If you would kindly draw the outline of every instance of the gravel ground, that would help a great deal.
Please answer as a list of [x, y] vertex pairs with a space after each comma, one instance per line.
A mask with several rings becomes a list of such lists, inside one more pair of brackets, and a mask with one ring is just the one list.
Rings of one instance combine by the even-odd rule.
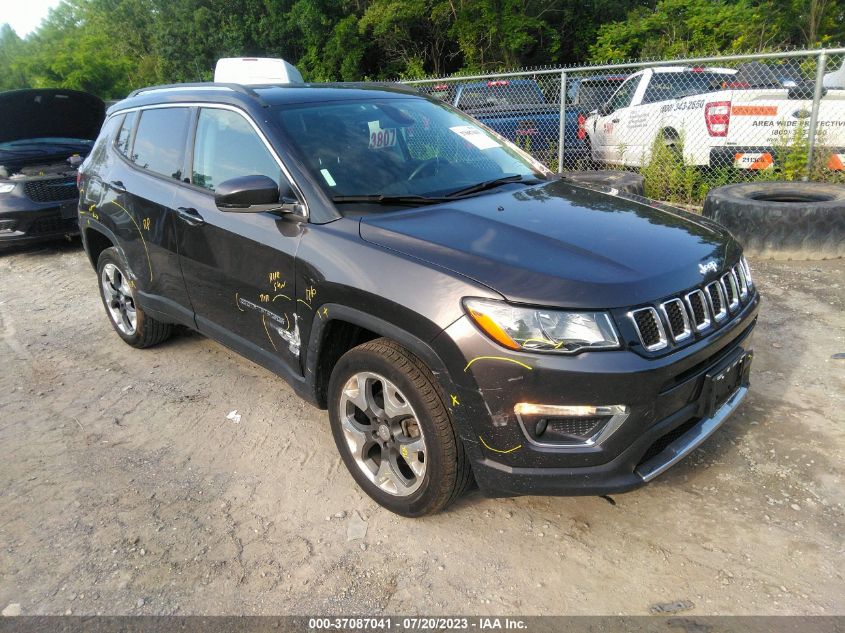
[[[646, 488], [616, 497], [486, 499], [474, 491], [445, 514], [419, 520], [401, 519], [381, 509], [358, 490], [338, 457], [324, 413], [301, 402], [282, 380], [199, 335], [186, 333], [155, 349], [136, 351], [123, 344], [110, 328], [96, 291], [96, 278], [77, 243], [11, 251], [0, 256], [0, 441], [5, 456], [0, 462], [0, 608], [30, 614], [411, 614], [645, 614], [662, 604], [692, 614], [845, 614], [843, 484], [845, 441], [845, 360], [832, 357], [845, 351], [845, 262], [751, 263], [765, 298], [756, 335], [752, 391], [736, 415], [699, 450]], [[226, 417], [234, 409], [242, 416], [238, 424]]]

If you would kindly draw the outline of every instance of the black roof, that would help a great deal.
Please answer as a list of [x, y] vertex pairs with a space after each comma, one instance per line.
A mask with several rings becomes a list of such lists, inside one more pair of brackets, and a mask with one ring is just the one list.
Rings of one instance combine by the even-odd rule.
[[338, 101], [379, 98], [399, 98], [419, 94], [416, 89], [406, 85], [386, 82], [327, 83], [309, 84], [288, 84], [245, 86], [238, 84], [207, 82], [209, 83], [175, 84], [148, 87], [134, 91], [125, 99], [112, 106], [108, 112], [137, 106], [188, 101], [237, 104], [248, 102], [262, 106], [272, 106], [284, 104]]

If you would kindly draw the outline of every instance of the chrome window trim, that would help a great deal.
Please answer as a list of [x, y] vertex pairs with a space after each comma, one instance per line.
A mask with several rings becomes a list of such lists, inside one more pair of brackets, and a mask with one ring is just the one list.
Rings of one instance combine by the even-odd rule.
[[[151, 109], [173, 108], [177, 107], [190, 108], [202, 108], [228, 110], [236, 113], [243, 117], [252, 127], [279, 166], [281, 171], [292, 187], [303, 209], [303, 217], [307, 220], [310, 216], [309, 207], [301, 188], [295, 180], [277, 152], [250, 115], [243, 109], [233, 105], [209, 102], [173, 102], [129, 107], [116, 110], [109, 116], [116, 116], [134, 111], [143, 111]], [[182, 185], [188, 184], [175, 181]]]
[[[665, 302], [660, 305], [660, 309], [664, 316], [668, 325], [669, 325], [668, 332], [672, 337], [675, 342], [680, 342], [689, 338], [692, 334], [692, 329], [685, 305], [682, 300], [676, 297]], [[680, 309], [684, 325], [684, 331], [676, 337], [672, 331], [671, 322], [666, 306], [672, 303], [676, 303], [680, 304]]]
[[733, 295], [734, 299], [727, 305], [728, 310], [732, 312], [736, 311], [740, 304], [739, 295], [739, 290], [738, 285], [732, 270], [730, 270], [721, 276], [720, 281], [725, 298], [729, 296], [727, 284], [730, 284], [733, 291]]
[[695, 312], [691, 304], [690, 298], [694, 295], [698, 295], [701, 302], [704, 313], [704, 319], [703, 324], [699, 325], [693, 321], [692, 324], [696, 332], [702, 332], [708, 329], [712, 324], [710, 313], [708, 306], [709, 302], [704, 293], [700, 288], [687, 293], [684, 297], [685, 301], [689, 309], [689, 313], [695, 320]]
[[[705, 286], [707, 302], [714, 319], [717, 323], [722, 321], [728, 316], [728, 312], [725, 294], [722, 288], [721, 281], [717, 280], [708, 284]], [[713, 304], [712, 297], [710, 290], [713, 286], [720, 298], [721, 306], [721, 310], [717, 313]]]
[[[630, 311], [627, 314], [633, 324], [636, 332], [641, 343], [646, 350], [651, 352], [661, 350], [668, 346], [668, 341], [665, 330], [659, 313], [651, 306]], [[656, 322], [659, 335], [659, 341], [651, 345], [645, 345], [642, 334], [636, 322], [635, 315], [645, 311], [650, 311], [653, 315]]]

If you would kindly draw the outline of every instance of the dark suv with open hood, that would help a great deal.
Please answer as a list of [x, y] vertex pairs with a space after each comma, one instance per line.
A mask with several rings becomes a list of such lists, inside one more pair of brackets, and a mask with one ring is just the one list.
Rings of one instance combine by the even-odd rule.
[[165, 340], [176, 323], [196, 329], [285, 378], [308, 402], [327, 409], [337, 447], [354, 480], [375, 500], [397, 513], [415, 517], [443, 509], [474, 480], [487, 494], [603, 494], [631, 490], [657, 476], [693, 450], [724, 422], [747, 393], [753, 329], [760, 301], [738, 243], [716, 223], [683, 211], [559, 180], [522, 151], [445, 103], [397, 88], [364, 85], [262, 86], [204, 84], [160, 87], [139, 91], [112, 107], [95, 147], [81, 169], [80, 227], [106, 310], [115, 332], [130, 345], [143, 348]]
[[93, 95], [79, 91], [56, 89], [11, 90], [0, 94], [0, 248], [14, 244], [60, 238], [77, 234], [77, 169], [89, 152], [104, 120], [105, 112], [104, 101]]

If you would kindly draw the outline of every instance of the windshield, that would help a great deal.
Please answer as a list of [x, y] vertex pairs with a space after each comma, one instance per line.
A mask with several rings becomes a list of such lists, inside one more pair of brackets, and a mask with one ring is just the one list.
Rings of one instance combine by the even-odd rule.
[[465, 86], [460, 93], [458, 105], [461, 109], [470, 109], [490, 107], [524, 105], [545, 104], [544, 95], [533, 82], [512, 83], [506, 80], [501, 81], [492, 81], [485, 85], [475, 85]]
[[506, 177], [533, 179], [546, 177], [547, 170], [508, 142], [492, 134], [469, 118], [440, 103], [434, 103], [422, 98], [412, 97], [405, 99], [298, 104], [276, 108], [278, 120], [295, 150], [329, 196], [442, 196], [484, 182]]

